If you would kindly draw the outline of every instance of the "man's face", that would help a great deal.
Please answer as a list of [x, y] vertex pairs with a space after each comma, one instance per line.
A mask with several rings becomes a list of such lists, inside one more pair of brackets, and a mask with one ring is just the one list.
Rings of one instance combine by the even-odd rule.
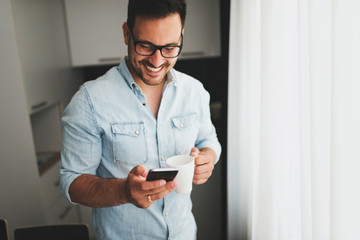
[[[146, 84], [153, 86], [161, 84], [165, 81], [165, 76], [175, 64], [178, 58], [164, 58], [158, 49], [152, 56], [142, 56], [136, 53], [135, 50], [134, 42], [130, 35], [130, 30], [125, 22], [123, 28], [125, 43], [128, 47], [129, 69], [136, 83], [140, 84], [139, 79]], [[181, 37], [182, 26], [179, 14], [173, 14], [163, 18], [158, 19], [152, 18], [148, 18], [137, 16], [135, 22], [132, 32], [135, 41], [148, 42], [158, 46], [173, 45], [180, 45], [182, 40]]]

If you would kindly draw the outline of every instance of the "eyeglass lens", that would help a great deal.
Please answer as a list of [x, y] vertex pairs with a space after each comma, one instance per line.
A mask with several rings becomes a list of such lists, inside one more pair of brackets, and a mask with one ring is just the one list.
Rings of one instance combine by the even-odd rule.
[[157, 49], [159, 49], [163, 57], [170, 58], [177, 57], [179, 54], [181, 50], [181, 47], [179, 46], [156, 46], [152, 44], [148, 43], [144, 43], [138, 42], [140, 43], [136, 43], [136, 47], [135, 49], [138, 54], [145, 56], [150, 56], [154, 54]]

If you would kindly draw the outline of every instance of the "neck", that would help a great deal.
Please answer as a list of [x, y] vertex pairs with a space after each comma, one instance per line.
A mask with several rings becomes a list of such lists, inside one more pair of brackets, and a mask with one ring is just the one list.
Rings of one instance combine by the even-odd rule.
[[155, 117], [156, 118], [157, 118], [158, 112], [161, 102], [163, 89], [165, 81], [164, 81], [160, 84], [155, 86], [151, 86], [146, 84], [141, 81], [142, 82], [141, 86], [139, 83], [140, 88], [141, 88], [143, 93], [145, 97], [149, 108]]
[[162, 92], [162, 90], [165, 84], [166, 78], [163, 79], [160, 83], [155, 85], [151, 85], [144, 83], [141, 79], [137, 77], [138, 78], [134, 78], [134, 81], [139, 85], [142, 90], [144, 94], [152, 92]]
[[139, 85], [143, 92], [154, 91], [161, 89], [161, 92], [165, 83], [167, 77], [165, 76], [159, 84], [153, 85], [146, 84], [139, 76], [130, 63], [128, 57], [125, 62], [136, 84], [137, 83]]
[[138, 84], [142, 91], [145, 97], [149, 108], [155, 117], [156, 118], [158, 117], [157, 116], [161, 101], [162, 97], [163, 88], [165, 84], [166, 79], [166, 75], [165, 77], [159, 84], [155, 85], [149, 85], [142, 81], [135, 71], [132, 68], [131, 64], [130, 64], [127, 59], [126, 63], [135, 82]]

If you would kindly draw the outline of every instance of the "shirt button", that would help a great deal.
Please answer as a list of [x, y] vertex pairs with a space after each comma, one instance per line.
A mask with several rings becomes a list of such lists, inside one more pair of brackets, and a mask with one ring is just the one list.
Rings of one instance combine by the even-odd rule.
[[165, 216], [168, 216], [168, 212], [165, 212]]
[[139, 135], [140, 132], [138, 130], [134, 132], [136, 133], [134, 134]]
[[139, 90], [138, 86], [137, 88], [136, 86], [136, 90]]
[[180, 124], [180, 128], [183, 128], [185, 126], [182, 124]]
[[166, 159], [163, 157], [161, 157], [161, 160], [164, 161]]

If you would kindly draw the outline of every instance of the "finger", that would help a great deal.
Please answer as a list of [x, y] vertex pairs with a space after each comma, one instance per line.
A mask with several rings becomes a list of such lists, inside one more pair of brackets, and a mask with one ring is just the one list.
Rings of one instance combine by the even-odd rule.
[[130, 174], [128, 180], [129, 178], [127, 189], [128, 187], [128, 195], [131, 203], [132, 203], [136, 206], [143, 208], [146, 208], [152, 205], [152, 204], [147, 197], [152, 192], [146, 189], [154, 189], [152, 188], [158, 189], [163, 187], [166, 183], [166, 181], [164, 180], [151, 181], [139, 180], [139, 178], [133, 174]]
[[206, 155], [201, 152], [200, 152], [197, 158], [195, 158], [195, 165], [201, 165], [211, 163], [211, 159], [206, 156], [208, 155]]
[[206, 181], [207, 183], [208, 177], [207, 179], [193, 180], [193, 183], [197, 185], [204, 184]]
[[208, 180], [211, 175], [211, 173], [205, 173], [201, 174], [195, 176], [195, 174], [193, 178], [193, 183], [196, 184], [202, 184], [204, 183]]
[[164, 197], [170, 193], [174, 190], [175, 190], [178, 185], [177, 182], [173, 181], [165, 184], [165, 185], [158, 188], [147, 191], [140, 191], [142, 192], [138, 194], [137, 200], [133, 203], [137, 206], [141, 208], [147, 208], [151, 206], [154, 202]]
[[166, 191], [170, 191], [170, 192], [174, 190], [178, 185], [179, 184], [175, 181], [170, 181], [172, 182], [168, 182], [164, 185], [156, 188], [150, 189], [145, 192], [145, 194], [150, 195], [158, 194], [158, 193]]
[[148, 191], [150, 190], [159, 188], [165, 185], [166, 185], [166, 181], [162, 179], [161, 180], [147, 181], [142, 182], [141, 186], [141, 190], [144, 191]]
[[201, 174], [197, 175], [194, 175], [193, 179], [193, 183], [196, 184], [202, 184], [206, 182], [210, 177], [212, 174], [212, 172], [209, 172]]
[[200, 180], [205, 178], [205, 179], [209, 178], [212, 174], [212, 172], [207, 172], [203, 173], [194, 175], [193, 180]]
[[154, 193], [149, 194], [151, 197], [152, 201], [156, 201], [163, 198], [164, 197], [170, 193], [174, 190], [175, 190], [178, 185], [178, 183], [174, 181], [167, 183], [168, 187], [161, 191], [156, 191], [161, 189], [158, 189], [153, 192]]
[[198, 157], [198, 156], [200, 152], [198, 148], [195, 147], [191, 149], [190, 155], [193, 157]]
[[143, 196], [141, 197], [141, 201], [137, 202], [135, 205], [140, 208], [147, 208], [151, 206], [154, 202], [154, 200], [152, 196], [150, 195], [146, 195], [148, 196]]
[[195, 166], [195, 170], [194, 173], [195, 175], [205, 173], [210, 171], [212, 172], [214, 168], [215, 167], [211, 164], [206, 164], [202, 165], [199, 165]]

